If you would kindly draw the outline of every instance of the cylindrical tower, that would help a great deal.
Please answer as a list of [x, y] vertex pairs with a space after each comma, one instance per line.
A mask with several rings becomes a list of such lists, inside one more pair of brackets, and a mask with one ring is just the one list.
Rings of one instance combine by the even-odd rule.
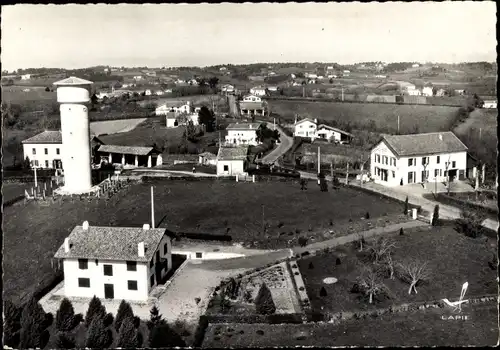
[[92, 188], [91, 165], [90, 129], [87, 104], [90, 100], [90, 90], [93, 83], [89, 81], [75, 77], [70, 77], [54, 83], [57, 87], [57, 100], [60, 104], [61, 125], [62, 139], [62, 166], [64, 173], [64, 191], [70, 193], [82, 193], [87, 192]]

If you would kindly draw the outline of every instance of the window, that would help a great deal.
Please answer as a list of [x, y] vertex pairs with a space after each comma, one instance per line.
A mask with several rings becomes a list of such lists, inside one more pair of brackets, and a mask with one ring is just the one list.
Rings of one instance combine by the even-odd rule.
[[375, 157], [375, 161], [376, 163], [380, 163], [380, 155], [376, 154]]
[[200, 252], [196, 252], [196, 258], [202, 258], [202, 253]]
[[36, 155], [36, 148], [32, 148], [32, 154], [35, 155]]
[[383, 156], [383, 162], [386, 166], [388, 163], [388, 156]]
[[113, 276], [113, 270], [112, 265], [103, 265], [104, 273], [105, 276]]
[[78, 286], [80, 287], [89, 288], [90, 286], [90, 279], [88, 278], [78, 278]]
[[439, 174], [439, 169], [435, 169], [434, 172], [434, 177], [437, 177]]
[[126, 263], [127, 267], [127, 271], [137, 271], [137, 263], [134, 261], [127, 261]]
[[150, 262], [149, 266], [150, 266], [151, 269], [154, 265], [154, 257]]
[[409, 159], [408, 160], [408, 166], [413, 166], [413, 159], [411, 158]]
[[436, 159], [436, 163], [439, 164], [440, 164], [440, 156], [437, 156]]
[[79, 269], [85, 270], [88, 269], [88, 260], [86, 259], [78, 259], [79, 265]]
[[137, 285], [137, 281], [132, 280], [128, 280], [128, 290], [138, 290]]
[[44, 154], [47, 155], [48, 153], [48, 148], [44, 148]]
[[166, 255], [168, 252], [168, 243], [165, 243], [164, 246], [164, 253], [162, 254]]
[[456, 161], [452, 161], [452, 168], [455, 168], [456, 166]]
[[428, 157], [422, 157], [422, 165], [425, 165], [429, 163]]
[[60, 153], [60, 149], [58, 148], [56, 148], [56, 154], [59, 155]]
[[45, 160], [45, 168], [48, 168], [49, 166], [49, 161], [47, 160]]
[[224, 165], [224, 171], [228, 171], [229, 169], [228, 165]]
[[395, 178], [395, 171], [392, 171], [392, 177]]

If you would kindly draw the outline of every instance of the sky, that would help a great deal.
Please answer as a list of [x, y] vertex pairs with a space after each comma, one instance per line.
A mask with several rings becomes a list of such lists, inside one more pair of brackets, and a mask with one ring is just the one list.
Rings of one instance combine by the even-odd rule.
[[196, 4], [140, 5], [132, 4], [110, 5], [21, 5], [2, 6], [1, 33], [1, 54], [2, 70], [45, 67], [58, 68], [81, 68], [99, 65], [124, 66], [172, 67], [177, 66], [205, 66], [221, 64], [238, 64], [264, 62], [333, 62], [345, 64], [367, 61], [401, 62], [401, 61], [450, 63], [472, 61], [496, 61], [496, 7], [494, 2], [449, 2], [436, 3], [428, 2], [398, 3], [326, 3]]

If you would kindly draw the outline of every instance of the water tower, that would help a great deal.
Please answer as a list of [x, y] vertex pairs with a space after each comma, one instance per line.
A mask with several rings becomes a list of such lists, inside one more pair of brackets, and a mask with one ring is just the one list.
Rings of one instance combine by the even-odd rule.
[[89, 81], [75, 77], [71, 77], [54, 83], [57, 88], [57, 100], [60, 104], [61, 127], [62, 137], [62, 166], [64, 173], [64, 180], [65, 184], [63, 188], [64, 192], [71, 194], [75, 194], [89, 192], [92, 186], [91, 163], [90, 127], [88, 113], [88, 103], [90, 100], [90, 90], [93, 83]]

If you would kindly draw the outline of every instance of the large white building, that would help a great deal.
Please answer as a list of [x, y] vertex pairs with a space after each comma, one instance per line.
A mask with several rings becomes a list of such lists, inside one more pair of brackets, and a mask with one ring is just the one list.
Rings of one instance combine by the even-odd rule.
[[484, 100], [483, 108], [492, 109], [496, 109], [497, 107], [497, 101], [495, 100]]
[[62, 135], [61, 131], [45, 131], [32, 137], [22, 141], [23, 149], [23, 159], [29, 158], [32, 167], [62, 169]]
[[319, 125], [317, 123], [317, 119], [311, 120], [313, 119], [306, 118], [299, 121], [294, 124], [294, 136], [299, 137], [303, 137], [310, 138], [312, 142], [316, 139], [322, 139], [327, 140], [331, 142], [349, 142], [353, 137], [353, 135], [347, 132], [331, 126], [323, 124]]
[[88, 114], [88, 104], [90, 101], [90, 93], [93, 82], [75, 77], [70, 77], [54, 83], [57, 88], [57, 100], [60, 104], [61, 126], [63, 148], [68, 151], [62, 153], [62, 160], [64, 175], [64, 185], [63, 190], [67, 193], [82, 193], [90, 191], [92, 187], [91, 166], [91, 155], [90, 126]]
[[217, 159], [217, 176], [229, 176], [242, 175], [246, 174], [246, 169], [248, 162], [248, 146], [242, 145], [243, 146], [229, 147], [220, 147], [218, 152]]
[[308, 137], [312, 138], [316, 136], [317, 126], [317, 119], [311, 120], [313, 119], [305, 118], [295, 123], [294, 128], [294, 136], [301, 137]]
[[168, 102], [163, 104], [159, 106], [155, 109], [155, 113], [157, 116], [164, 115], [165, 115], [170, 112], [173, 112], [178, 114], [183, 113], [189, 114], [193, 112], [198, 112], [200, 108], [193, 108], [190, 101], [185, 102], [183, 101], [174, 101], [172, 102]]
[[260, 125], [259, 123], [233, 123], [228, 125], [227, 129], [227, 134], [225, 140], [227, 144], [238, 145], [258, 145], [256, 132]]
[[433, 88], [430, 86], [425, 86], [427, 87], [423, 87], [422, 91], [422, 95], [425, 96], [429, 96], [427, 97], [433, 96]]
[[102, 227], [90, 226], [86, 220], [82, 226], [76, 226], [55, 254], [55, 258], [61, 259], [64, 273], [64, 294], [68, 297], [79, 297], [90, 298], [94, 296], [107, 299], [147, 301], [150, 291], [163, 280], [172, 266], [171, 251], [171, 239], [167, 234], [165, 229], [151, 229], [147, 224], [142, 228], [118, 227]]
[[252, 87], [250, 90], [250, 94], [254, 96], [248, 96], [250, 97], [265, 96], [266, 94], [266, 90], [265, 88], [260, 86], [255, 86], [257, 87]]
[[370, 163], [370, 175], [378, 183], [389, 186], [394, 186], [431, 181], [443, 182], [449, 180], [462, 179], [467, 176], [467, 147], [451, 132], [438, 132], [421, 134], [385, 136], [382, 141], [371, 150]]

